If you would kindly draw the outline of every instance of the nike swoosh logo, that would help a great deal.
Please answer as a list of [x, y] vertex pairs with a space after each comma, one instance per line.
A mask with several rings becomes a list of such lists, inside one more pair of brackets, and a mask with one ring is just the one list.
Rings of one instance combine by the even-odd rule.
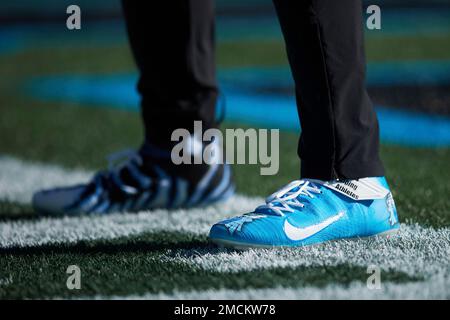
[[296, 227], [289, 223], [286, 218], [284, 225], [284, 230], [287, 237], [292, 240], [296, 241], [303, 240], [312, 236], [334, 223], [344, 216], [344, 212], [341, 212], [329, 218], [320, 223], [303, 228]]

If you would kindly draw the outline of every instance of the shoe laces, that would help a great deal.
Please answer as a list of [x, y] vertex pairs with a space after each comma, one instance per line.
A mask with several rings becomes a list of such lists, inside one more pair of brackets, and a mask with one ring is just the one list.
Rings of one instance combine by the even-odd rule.
[[279, 216], [283, 216], [287, 213], [295, 212], [296, 208], [302, 208], [306, 205], [301, 202], [301, 197], [304, 196], [311, 198], [315, 198], [314, 194], [320, 194], [322, 192], [318, 186], [318, 182], [313, 182], [309, 180], [294, 180], [266, 198], [266, 204], [259, 206], [254, 212], [269, 211]]

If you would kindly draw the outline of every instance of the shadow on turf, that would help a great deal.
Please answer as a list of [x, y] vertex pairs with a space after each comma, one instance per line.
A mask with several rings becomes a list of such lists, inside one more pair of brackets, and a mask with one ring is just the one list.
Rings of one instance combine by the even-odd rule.
[[30, 213], [26, 213], [14, 214], [16, 213], [6, 214], [2, 213], [0, 216], [0, 222], [17, 221], [24, 221], [37, 220], [41, 218], [36, 214], [33, 212]]
[[[149, 232], [130, 237], [125, 237], [114, 239], [109, 239], [88, 241], [84, 240], [73, 243], [57, 243], [28, 246], [24, 247], [16, 246], [5, 248], [0, 248], [0, 254], [21, 254], [25, 255], [32, 254], [68, 253], [81, 254], [100, 253], [113, 254], [127, 252], [131, 253], [146, 252], [154, 252], [166, 250], [173, 250], [182, 249], [187, 250], [194, 255], [210, 253], [208, 254], [213, 254], [233, 250], [229, 249], [219, 249], [208, 241], [206, 236], [195, 235], [187, 233], [166, 231]], [[43, 219], [61, 219], [61, 217], [44, 216], [36, 213], [30, 206], [17, 204], [9, 202], [0, 202], [0, 222], [12, 222], [29, 221]]]
[[46, 254], [53, 253], [57, 254], [62, 253], [66, 254], [70, 253], [77, 254], [94, 254], [101, 253], [112, 254], [128, 252], [128, 253], [151, 252], [170, 250], [189, 250], [193, 255], [204, 254], [213, 254], [231, 250], [223, 249], [219, 249], [208, 241], [206, 236], [195, 235], [177, 232], [162, 231], [153, 233], [145, 233], [138, 236], [130, 237], [126, 237], [110, 240], [81, 241], [72, 244], [64, 243], [47, 244], [28, 247], [18, 247], [0, 248], [0, 254], [21, 254], [25, 255], [32, 254]]
[[[180, 262], [156, 258], [151, 264], [144, 258], [152, 253], [158, 253], [175, 257], [180, 251], [183, 257], [201, 256], [233, 251], [226, 249], [219, 249], [209, 244], [204, 236], [182, 234], [175, 232], [162, 232], [151, 234], [146, 234], [129, 239], [125, 238], [107, 241], [83, 242], [71, 245], [47, 245], [36, 247], [0, 249], [0, 258], [9, 261], [9, 267], [16, 272], [22, 268], [24, 261], [31, 261], [27, 268], [31, 270], [39, 268], [44, 277], [48, 273], [42, 271], [42, 259], [44, 257], [49, 274], [63, 265], [69, 264], [75, 259], [90, 259], [95, 255], [90, 268], [98, 269], [103, 267], [109, 272], [103, 272], [98, 278], [90, 278], [93, 282], [97, 281], [97, 285], [89, 289], [85, 287], [82, 296], [101, 294], [138, 294], [163, 292], [228, 288], [233, 289], [263, 288], [279, 286], [289, 287], [310, 286], [324, 287], [330, 283], [349, 284], [356, 281], [366, 281], [368, 275], [365, 267], [342, 264], [334, 266], [311, 266], [283, 267], [233, 272], [203, 270], [193, 266], [189, 267]], [[400, 271], [391, 270], [383, 273], [383, 281], [399, 283], [424, 280], [420, 277], [414, 277]], [[77, 296], [64, 288], [55, 292], [53, 287], [47, 294], [40, 291], [31, 293], [28, 298], [32, 297]], [[26, 283], [27, 287], [17, 289], [16, 296], [23, 299], [25, 289], [40, 287], [34, 278]], [[99, 282], [116, 284], [114, 293], [99, 291]], [[124, 272], [123, 277], [114, 277], [119, 272]], [[139, 271], [143, 276], [135, 277]], [[135, 261], [131, 267], [129, 261]], [[144, 274], [140, 268], [146, 268]]]

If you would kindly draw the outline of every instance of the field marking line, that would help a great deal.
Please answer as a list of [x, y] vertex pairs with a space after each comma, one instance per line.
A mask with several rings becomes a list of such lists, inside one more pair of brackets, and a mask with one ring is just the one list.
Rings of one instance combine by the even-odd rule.
[[325, 243], [318, 245], [298, 248], [266, 249], [249, 250], [241, 252], [219, 249], [214, 250], [202, 248], [196, 249], [186, 249], [168, 250], [162, 258], [174, 262], [181, 262], [195, 268], [219, 272], [236, 272], [278, 268], [312, 267], [346, 265], [357, 266], [365, 268], [370, 265], [375, 265], [385, 271], [394, 270], [398, 272], [403, 272], [411, 276], [418, 276], [427, 278], [439, 274], [450, 275], [450, 228], [433, 229], [415, 225], [402, 224], [398, 233], [387, 238], [382, 237], [360, 240], [343, 240]]
[[[203, 208], [188, 210], [182, 209], [169, 211], [165, 210], [144, 211], [137, 213], [120, 213], [101, 216], [89, 216], [54, 218], [48, 217], [35, 220], [0, 221], [0, 248], [17, 247], [30, 247], [51, 244], [61, 244], [74, 243], [85, 240], [112, 239], [129, 236], [133, 236], [152, 231], [177, 231], [195, 234], [207, 234], [212, 224], [223, 218], [250, 211], [263, 202], [263, 198], [250, 198], [238, 195], [223, 203]], [[57, 166], [24, 161], [9, 157], [0, 157], [0, 201], [10, 201], [22, 204], [29, 204], [34, 192], [45, 188], [63, 185], [74, 184], [88, 181], [92, 174], [82, 170], [67, 170]]]
[[88, 171], [78, 169], [68, 170], [56, 165], [43, 164], [38, 162], [24, 161], [13, 157], [0, 155], [0, 200], [13, 202], [23, 204], [30, 204], [34, 192], [38, 190], [43, 189], [70, 184], [76, 184], [87, 181], [91, 177], [93, 173]]
[[171, 293], [149, 293], [141, 295], [111, 296], [100, 295], [84, 297], [84, 299], [95, 299], [102, 300], [106, 299], [151, 300], [323, 300], [363, 300], [382, 299], [397, 300], [420, 299], [450, 299], [450, 277], [437, 276], [425, 281], [402, 283], [382, 283], [381, 289], [377, 290], [369, 290], [364, 282], [353, 282], [349, 285], [330, 284], [322, 288], [318, 287], [308, 286], [300, 288], [287, 288], [279, 287], [259, 289], [243, 289], [239, 290], [223, 289], [211, 289], [200, 291], [178, 291]]
[[[335, 265], [349, 262], [354, 265], [363, 266], [374, 263], [386, 270], [391, 269], [403, 271], [411, 275], [424, 274], [431, 275], [441, 272], [446, 265], [450, 269], [450, 228], [435, 229], [422, 227], [418, 225], [402, 225], [401, 230], [389, 240], [381, 238], [376, 240], [331, 242], [312, 247], [275, 250], [251, 250], [240, 253], [200, 248], [193, 250], [183, 250], [169, 251], [161, 258], [185, 263], [193, 267], [223, 272], [235, 272], [265, 268], [328, 265]], [[108, 240], [139, 235], [148, 232], [171, 231], [201, 235], [206, 235], [212, 224], [225, 217], [249, 211], [261, 203], [263, 199], [238, 195], [224, 203], [209, 207], [186, 210], [156, 210], [151, 212], [121, 213], [102, 216], [90, 216], [55, 218], [43, 218], [35, 220], [0, 221], [0, 248], [25, 247], [34, 247], [51, 244], [73, 244], [81, 241]], [[0, 186], [4, 187], [15, 181], [29, 181], [26, 187], [29, 194], [49, 184], [66, 183], [85, 177], [87, 173], [82, 171], [70, 171], [54, 166], [33, 163], [2, 157], [0, 161], [0, 167], [5, 169], [0, 176]], [[7, 195], [18, 200], [24, 196], [22, 192], [16, 193], [20, 189], [14, 186]]]
[[[272, 250], [251, 250], [240, 253], [228, 250], [198, 248], [194, 250], [167, 250], [161, 254], [161, 259], [184, 263], [192, 267], [223, 272], [233, 272], [284, 267], [311, 266], [333, 266], [341, 264], [347, 264], [366, 267], [373, 263], [386, 271], [391, 270], [400, 271], [415, 276], [425, 276], [428, 280], [439, 275], [447, 277], [450, 273], [450, 228], [435, 229], [422, 227], [418, 225], [402, 225], [400, 232], [389, 239], [380, 238], [362, 241], [341, 241], [303, 248]], [[159, 210], [134, 214], [115, 214], [104, 216], [85, 217], [45, 218], [34, 220], [0, 222], [0, 248], [23, 247], [33, 247], [51, 244], [66, 244], [103, 239], [116, 239], [121, 237], [136, 236], [146, 232], [175, 231], [202, 235], [206, 235], [212, 223], [222, 218], [251, 210], [257, 205], [262, 203], [263, 199], [237, 195], [222, 205], [186, 210]], [[8, 198], [26, 202], [30, 194], [41, 188], [60, 183], [68, 184], [87, 177], [89, 173], [81, 171], [68, 171], [55, 166], [43, 165], [2, 157], [0, 161], [0, 186]], [[26, 185], [23, 190], [19, 187], [22, 183]]]

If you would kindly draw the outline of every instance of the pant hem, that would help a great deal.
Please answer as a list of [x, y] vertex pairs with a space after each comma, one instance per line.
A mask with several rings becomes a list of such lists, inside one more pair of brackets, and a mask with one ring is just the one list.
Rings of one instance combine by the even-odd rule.
[[334, 165], [332, 160], [320, 163], [316, 161], [302, 160], [301, 165], [301, 178], [317, 179], [326, 181], [338, 179], [358, 179], [368, 177], [378, 177], [385, 175], [383, 166], [379, 160], [360, 162], [350, 162], [342, 163], [338, 165]]

